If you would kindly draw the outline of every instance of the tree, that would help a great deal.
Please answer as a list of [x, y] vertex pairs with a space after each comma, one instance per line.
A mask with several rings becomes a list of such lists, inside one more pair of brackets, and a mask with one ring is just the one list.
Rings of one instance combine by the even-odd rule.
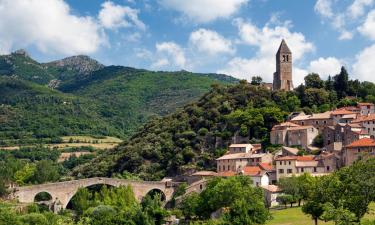
[[279, 195], [277, 198], [277, 201], [281, 202], [285, 207], [286, 208], [287, 208], [287, 204], [291, 204], [291, 208], [292, 207], [292, 203], [296, 202], [295, 201], [295, 199], [292, 195], [288, 194], [281, 194], [283, 195]]
[[242, 224], [246, 225], [255, 224], [264, 224], [269, 217], [269, 214], [264, 203], [262, 190], [252, 187], [252, 181], [249, 177], [243, 176], [236, 176], [225, 179], [219, 178], [212, 179], [208, 182], [205, 190], [204, 190], [199, 194], [193, 194], [183, 200], [181, 209], [188, 214], [190, 218], [196, 217], [203, 219], [209, 219], [211, 214], [211, 213], [224, 209], [221, 217], [226, 223], [235, 224]]
[[337, 93], [339, 99], [341, 99], [347, 96], [348, 95], [349, 87], [349, 77], [345, 67], [341, 67], [341, 70], [339, 74], [334, 77], [334, 88]]
[[257, 86], [261, 85], [263, 80], [262, 77], [258, 76], [256, 76], [252, 77], [251, 85], [252, 84], [253, 85], [257, 85]]
[[53, 164], [55, 163], [49, 160], [42, 160], [36, 163], [36, 168], [34, 173], [33, 180], [34, 181], [41, 184], [49, 181], [57, 181], [59, 178], [60, 177], [57, 165]]
[[321, 79], [319, 75], [315, 73], [310, 73], [304, 78], [305, 82], [306, 89], [307, 88], [315, 88], [319, 89], [324, 87], [324, 81], [322, 80]]
[[302, 211], [306, 214], [312, 215], [311, 216], [315, 223], [315, 225], [318, 225], [318, 221], [324, 212], [324, 210], [321, 204], [317, 202], [311, 201], [309, 201], [302, 206]]

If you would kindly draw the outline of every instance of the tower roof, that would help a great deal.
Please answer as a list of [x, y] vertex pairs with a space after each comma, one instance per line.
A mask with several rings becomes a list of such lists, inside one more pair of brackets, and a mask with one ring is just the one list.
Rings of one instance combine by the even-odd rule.
[[277, 53], [279, 54], [280, 53], [292, 53], [285, 41], [284, 38], [281, 43]]

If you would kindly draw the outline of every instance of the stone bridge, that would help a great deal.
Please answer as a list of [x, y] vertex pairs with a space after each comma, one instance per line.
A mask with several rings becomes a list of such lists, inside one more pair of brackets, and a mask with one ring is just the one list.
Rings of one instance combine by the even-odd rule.
[[12, 194], [12, 198], [17, 199], [22, 203], [33, 203], [36, 195], [40, 193], [46, 192], [51, 195], [52, 199], [51, 201], [54, 205], [52, 208], [55, 212], [66, 208], [68, 204], [72, 198], [77, 192], [81, 188], [89, 187], [98, 184], [102, 184], [115, 187], [124, 186], [131, 186], [136, 197], [139, 201], [151, 191], [155, 190], [161, 192], [164, 196], [167, 203], [172, 197], [175, 190], [176, 185], [174, 183], [167, 181], [134, 181], [121, 179], [109, 178], [98, 178], [92, 178], [77, 180], [55, 183], [49, 183], [45, 184], [21, 187], [17, 187]]

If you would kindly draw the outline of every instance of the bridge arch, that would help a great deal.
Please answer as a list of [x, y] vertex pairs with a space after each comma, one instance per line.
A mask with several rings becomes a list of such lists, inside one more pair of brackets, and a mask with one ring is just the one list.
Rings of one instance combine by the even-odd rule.
[[154, 189], [150, 189], [143, 197], [144, 198], [147, 196], [151, 196], [153, 199], [156, 195], [160, 195], [161, 201], [165, 202], [166, 200], [166, 195], [163, 190], [162, 190], [158, 188], [152, 188]]
[[46, 191], [42, 191], [40, 192], [35, 194], [34, 198], [34, 202], [36, 203], [41, 202], [52, 201], [53, 199], [53, 198], [52, 194]]

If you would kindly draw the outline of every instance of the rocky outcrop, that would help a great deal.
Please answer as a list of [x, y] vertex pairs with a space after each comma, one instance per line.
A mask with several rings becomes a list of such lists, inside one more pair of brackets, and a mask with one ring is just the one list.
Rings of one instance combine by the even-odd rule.
[[77, 55], [79, 56], [74, 56], [55, 61], [48, 63], [47, 62], [47, 66], [53, 66], [63, 68], [69, 71], [71, 70], [80, 74], [86, 75], [90, 73], [103, 68], [104, 66], [97, 61], [93, 59], [88, 56], [82, 55]]

